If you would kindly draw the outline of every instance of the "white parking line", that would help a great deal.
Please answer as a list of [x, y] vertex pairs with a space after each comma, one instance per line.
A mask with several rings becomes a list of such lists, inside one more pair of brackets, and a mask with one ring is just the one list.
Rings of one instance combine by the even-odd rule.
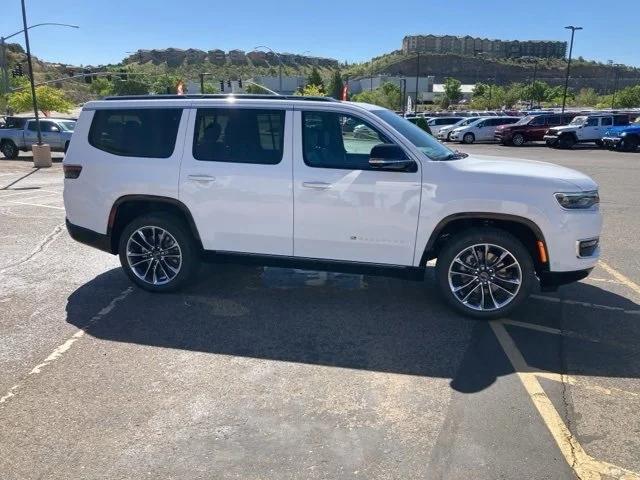
[[[90, 326], [98, 321], [113, 310], [119, 302], [123, 300], [134, 290], [131, 286], [110, 301], [111, 302], [90, 319], [85, 326], [77, 331], [68, 339], [65, 342], [54, 349], [51, 354], [46, 357], [43, 362], [37, 365], [29, 372], [28, 376], [40, 374], [45, 367], [58, 360], [79, 340], [85, 335], [86, 331]], [[10, 399], [17, 395], [17, 391], [21, 388], [21, 384], [16, 384], [4, 395], [0, 399], [0, 405], [5, 403]]]
[[51, 205], [40, 204], [23, 202], [15, 201], [7, 201], [8, 204], [17, 205], [22, 205], [39, 207], [55, 209], [60, 210], [65, 210], [64, 207], [59, 207]]
[[606, 305], [596, 304], [592, 303], [568, 299], [561, 299], [557, 297], [553, 297], [542, 295], [533, 294], [529, 296], [534, 299], [545, 301], [553, 303], [563, 303], [565, 304], [579, 306], [601, 310], [605, 310], [618, 312], [626, 314], [636, 315], [640, 315], [640, 309], [632, 310], [628, 310], [621, 307], [615, 307]]
[[600, 259], [599, 265], [617, 280], [635, 292], [635, 293], [640, 294], [640, 286], [618, 271], [601, 260]]
[[[0, 200], [20, 195], [38, 193], [43, 192], [62, 195], [62, 192], [58, 191], [39, 188], [34, 188], [32, 189], [26, 189], [18, 191], [10, 190], [0, 191]], [[12, 192], [10, 193], [4, 193], [6, 192]]]

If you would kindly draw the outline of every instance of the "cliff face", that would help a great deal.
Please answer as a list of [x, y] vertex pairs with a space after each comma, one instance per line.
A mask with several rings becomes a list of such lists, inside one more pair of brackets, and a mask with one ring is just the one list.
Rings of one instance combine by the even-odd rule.
[[[535, 69], [534, 64], [521, 63], [515, 64], [496, 62], [479, 58], [456, 55], [431, 55], [423, 54], [420, 58], [420, 75], [434, 75], [437, 83], [442, 83], [446, 77], [454, 77], [463, 83], [470, 84], [488, 81], [499, 84], [508, 84], [514, 82], [528, 83], [532, 81]], [[612, 89], [614, 81], [614, 71], [610, 66], [577, 62], [572, 65], [571, 72], [570, 87], [575, 89], [586, 88], [594, 88], [602, 93]], [[551, 65], [540, 62], [535, 73], [536, 79], [547, 82], [552, 85], [563, 85], [565, 80], [566, 66], [564, 62], [555, 60]], [[413, 57], [389, 66], [384, 69], [385, 73], [412, 76], [416, 74], [417, 64], [417, 58]], [[619, 70], [618, 84], [620, 88], [632, 85], [640, 84], [640, 69], [628, 67]]]
[[[175, 68], [187, 65], [197, 65], [207, 62], [218, 65], [228, 64], [243, 65], [253, 64], [257, 66], [278, 65], [278, 58], [272, 52], [254, 52], [246, 53], [240, 50], [232, 50], [227, 52], [217, 49], [206, 51], [195, 49], [184, 49], [168, 48], [166, 49], [139, 50], [123, 60], [124, 64], [136, 63], [140, 64], [151, 63], [155, 65], [166, 64], [170, 68]], [[280, 60], [287, 65], [316, 65], [320, 67], [338, 68], [338, 63], [336, 59], [311, 57], [296, 54], [280, 53]]]

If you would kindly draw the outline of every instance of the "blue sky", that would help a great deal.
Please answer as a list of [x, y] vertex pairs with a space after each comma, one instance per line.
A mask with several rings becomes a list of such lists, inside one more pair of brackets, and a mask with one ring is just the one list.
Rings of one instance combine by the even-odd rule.
[[[571, 24], [583, 26], [584, 30], [576, 34], [574, 55], [604, 61], [611, 59], [615, 62], [640, 66], [640, 0], [608, 3], [594, 0], [461, 0], [454, 1], [406, 0], [399, 2], [324, 0], [320, 2], [292, 1], [216, 0], [27, 0], [28, 23], [55, 22], [78, 24], [81, 28], [77, 30], [55, 27], [42, 27], [31, 30], [32, 52], [45, 60], [79, 64], [117, 63], [129, 52], [140, 48], [191, 47], [205, 50], [214, 48], [250, 50], [257, 45], [268, 45], [275, 50], [331, 57], [351, 62], [364, 60], [400, 48], [404, 34], [424, 33], [484, 36], [505, 39], [568, 39], [568, 32], [562, 27]], [[0, 19], [0, 35], [7, 35], [21, 29], [20, 0], [2, 0]]]

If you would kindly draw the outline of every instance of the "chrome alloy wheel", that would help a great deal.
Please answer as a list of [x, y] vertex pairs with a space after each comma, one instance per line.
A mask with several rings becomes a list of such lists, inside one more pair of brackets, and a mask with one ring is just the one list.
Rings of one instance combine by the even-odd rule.
[[494, 244], [476, 244], [462, 250], [454, 259], [449, 267], [448, 274], [449, 286], [455, 298], [468, 308], [479, 311], [494, 311], [506, 306], [518, 295], [522, 282], [522, 271], [520, 265], [513, 254], [504, 248]]
[[182, 266], [182, 252], [178, 243], [172, 234], [162, 228], [154, 226], [143, 226], [134, 231], [128, 239], [126, 247], [126, 256], [130, 269], [140, 280], [153, 285], [163, 285], [172, 281], [178, 274]]

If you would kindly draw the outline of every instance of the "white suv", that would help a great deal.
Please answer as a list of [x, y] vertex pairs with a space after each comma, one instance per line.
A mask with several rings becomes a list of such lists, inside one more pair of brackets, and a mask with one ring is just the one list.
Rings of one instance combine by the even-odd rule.
[[480, 141], [494, 141], [495, 131], [498, 126], [503, 125], [516, 123], [521, 117], [502, 116], [495, 117], [482, 117], [463, 126], [455, 128], [450, 132], [449, 137], [451, 141], [469, 144]]
[[[582, 173], [550, 164], [493, 158], [474, 158], [451, 150], [394, 112], [373, 105], [300, 97], [246, 96], [129, 97], [85, 103], [64, 163], [67, 228], [74, 239], [117, 255], [131, 280], [144, 289], [157, 292], [177, 289], [192, 277], [200, 260], [246, 262], [302, 268], [401, 275], [422, 280], [427, 260], [436, 259], [436, 282], [445, 299], [457, 310], [476, 317], [491, 318], [503, 315], [523, 301], [538, 280], [544, 290], [586, 277], [597, 261], [602, 220], [596, 183]], [[353, 134], [359, 124], [375, 134], [362, 137]]]

